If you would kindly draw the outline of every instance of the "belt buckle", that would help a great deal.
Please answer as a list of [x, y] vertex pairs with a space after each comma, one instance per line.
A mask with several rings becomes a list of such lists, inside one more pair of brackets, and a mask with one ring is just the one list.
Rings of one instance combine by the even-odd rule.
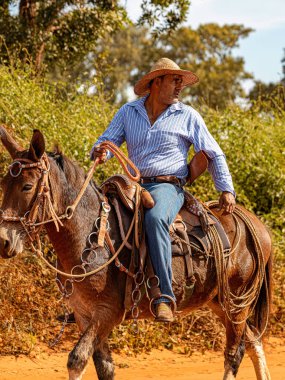
[[155, 183], [156, 181], [156, 177], [150, 177], [150, 181], [151, 183]]
[[182, 180], [180, 178], [176, 177], [174, 177], [173, 182], [176, 186], [180, 187], [184, 186], [182, 184]]

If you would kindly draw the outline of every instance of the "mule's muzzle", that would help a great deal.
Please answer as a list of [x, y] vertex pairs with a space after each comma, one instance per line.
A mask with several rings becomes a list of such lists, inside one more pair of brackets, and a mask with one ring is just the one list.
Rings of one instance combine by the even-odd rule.
[[14, 257], [17, 253], [12, 247], [10, 241], [7, 239], [1, 238], [0, 236], [0, 256], [3, 258], [8, 259]]
[[7, 259], [15, 256], [23, 251], [23, 242], [20, 238], [21, 235], [19, 233], [16, 229], [8, 230], [4, 225], [0, 226], [0, 257]]

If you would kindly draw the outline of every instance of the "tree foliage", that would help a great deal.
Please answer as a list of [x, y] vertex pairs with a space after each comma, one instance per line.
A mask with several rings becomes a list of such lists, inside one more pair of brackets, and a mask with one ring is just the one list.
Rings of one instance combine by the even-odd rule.
[[187, 13], [190, 5], [190, 0], [143, 0], [141, 6], [142, 10], [142, 14], [140, 18], [138, 23], [141, 25], [149, 25], [153, 28], [153, 32], [154, 36], [158, 36], [162, 32], [167, 32], [175, 30], [178, 24], [179, 25], [186, 20]]
[[184, 94], [191, 101], [198, 101], [213, 108], [224, 108], [238, 97], [244, 97], [245, 93], [242, 87], [242, 81], [252, 76], [245, 71], [243, 58], [234, 56], [233, 51], [238, 45], [241, 38], [247, 37], [252, 30], [241, 25], [228, 25], [220, 26], [216, 24], [204, 24], [195, 29], [188, 27], [182, 27], [170, 34], [162, 34], [153, 40], [148, 29], [144, 28], [139, 29], [130, 27], [118, 32], [112, 36], [102, 40], [94, 54], [94, 61], [98, 61], [97, 56], [104, 50], [104, 65], [106, 72], [103, 79], [106, 90], [114, 89], [114, 100], [125, 100], [128, 87], [133, 85], [139, 78], [147, 72], [155, 61], [164, 56], [171, 58], [184, 69], [188, 69], [196, 73], [200, 79], [200, 83], [190, 89], [185, 89]]
[[[22, 60], [27, 57], [34, 62], [38, 70], [42, 70], [44, 62], [49, 69], [60, 66], [64, 67], [77, 64], [83, 61], [89, 53], [95, 50], [98, 39], [111, 34], [130, 22], [125, 9], [118, 0], [0, 0], [0, 36], [2, 36], [2, 46], [0, 46], [0, 52], [2, 60], [9, 58], [9, 54], [14, 51], [20, 52]], [[162, 25], [155, 28], [156, 30], [174, 28], [185, 19], [189, 4], [189, 0], [144, 0], [142, 4], [143, 11], [140, 22], [149, 24], [154, 28], [162, 19]]]
[[277, 110], [277, 109], [281, 109], [285, 110], [285, 84], [279, 83], [273, 83], [271, 82], [267, 84], [261, 81], [255, 81], [254, 87], [250, 91], [248, 95], [249, 101], [250, 99], [251, 104], [258, 104], [261, 109], [269, 111], [273, 108]]
[[14, 52], [23, 61], [28, 60], [33, 62], [38, 72], [46, 68], [46, 75], [53, 80], [82, 83], [91, 77], [95, 78], [95, 89], [102, 85], [107, 93], [113, 95], [112, 99], [122, 103], [130, 95], [130, 89], [138, 78], [149, 70], [150, 66], [160, 57], [166, 56], [177, 62], [181, 67], [196, 72], [200, 78], [200, 84], [184, 91], [189, 101], [199, 101], [215, 108], [223, 108], [238, 97], [245, 96], [241, 84], [242, 80], [251, 77], [244, 69], [244, 60], [233, 55], [233, 51], [238, 45], [241, 38], [246, 38], [252, 30], [241, 25], [223, 25], [212, 24], [200, 25], [196, 30], [186, 26], [175, 29], [185, 20], [190, 4], [189, 0], [142, 0], [142, 14], [139, 21], [140, 27], [132, 26], [125, 9], [118, 0], [19, 0], [0, 0], [0, 58], [2, 63], [12, 61]]
[[[2, 0], [0, 7], [0, 35], [2, 35], [5, 41], [1, 48], [2, 59], [9, 53], [16, 50], [20, 52], [22, 58], [26, 55], [34, 62], [39, 71], [42, 67], [43, 62], [50, 65], [71, 62], [76, 62], [83, 59], [86, 54], [95, 47], [98, 38], [102, 38], [105, 33], [110, 33], [119, 28], [126, 20], [126, 11], [115, 1], [107, 0], [20, 0], [20, 1]], [[12, 5], [17, 8], [12, 13], [11, 8]]]

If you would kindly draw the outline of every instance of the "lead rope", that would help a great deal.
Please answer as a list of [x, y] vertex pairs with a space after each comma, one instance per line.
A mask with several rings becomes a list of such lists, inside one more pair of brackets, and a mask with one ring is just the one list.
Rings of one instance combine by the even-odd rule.
[[[130, 159], [126, 156], [123, 153], [116, 145], [109, 141], [105, 141], [100, 144], [100, 148], [102, 148], [108, 150], [114, 154], [120, 163], [128, 177], [132, 180], [136, 182], [140, 181], [140, 173], [138, 169]], [[134, 175], [131, 174], [125, 163], [126, 162], [130, 168], [134, 171]]]
[[34, 242], [31, 242], [31, 246], [32, 250], [36, 253], [41, 260], [43, 260], [48, 267], [58, 274], [72, 278], [77, 279], [81, 279], [86, 277], [97, 273], [102, 270], [114, 261], [117, 257], [125, 245], [125, 243], [128, 239], [131, 233], [134, 226], [135, 221], [135, 217], [133, 217], [133, 218], [128, 231], [123, 241], [117, 251], [114, 252], [113, 255], [108, 261], [98, 268], [90, 272], [85, 272], [81, 274], [76, 274], [72, 273], [78, 266], [73, 267], [71, 271], [71, 273], [67, 273], [60, 270], [55, 267], [46, 260], [41, 249], [37, 249], [33, 243]]

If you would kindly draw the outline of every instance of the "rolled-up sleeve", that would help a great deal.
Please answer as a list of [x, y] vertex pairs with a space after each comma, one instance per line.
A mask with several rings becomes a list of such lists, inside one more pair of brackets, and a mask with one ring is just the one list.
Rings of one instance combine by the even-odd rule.
[[[105, 141], [110, 141], [119, 147], [120, 147], [125, 140], [124, 114], [125, 110], [124, 111], [124, 106], [119, 109], [119, 110], [114, 117], [109, 125], [105, 131], [98, 139], [94, 144], [91, 150], [90, 155], [90, 157], [92, 160], [94, 148], [100, 144]], [[112, 157], [113, 156], [108, 150], [107, 155], [108, 159]]]
[[212, 177], [216, 188], [219, 191], [226, 191], [231, 192], [234, 196], [236, 195], [234, 189], [232, 178], [227, 164], [225, 156], [222, 150], [207, 128], [203, 119], [197, 112], [194, 117], [191, 121], [190, 134], [190, 139], [194, 147], [195, 152], [204, 151], [209, 159], [209, 163], [208, 170]]

